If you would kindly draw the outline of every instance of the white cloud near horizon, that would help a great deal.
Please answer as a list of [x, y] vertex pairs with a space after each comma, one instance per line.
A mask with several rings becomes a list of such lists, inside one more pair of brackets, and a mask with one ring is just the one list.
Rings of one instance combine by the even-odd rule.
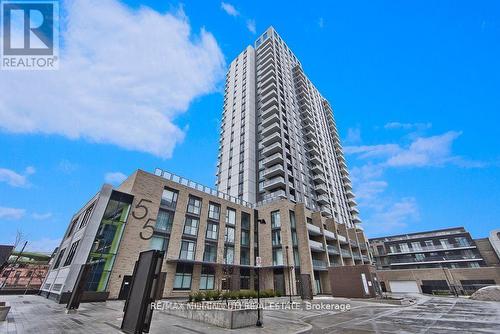
[[64, 2], [64, 17], [62, 21], [67, 21], [67, 28], [61, 32], [63, 41], [60, 60], [60, 69], [56, 71], [4, 71], [0, 77], [0, 88], [2, 95], [0, 106], [0, 129], [12, 133], [35, 133], [61, 135], [70, 139], [83, 139], [90, 142], [111, 144], [125, 149], [149, 153], [162, 158], [170, 158], [177, 143], [183, 140], [185, 133], [175, 122], [175, 118], [186, 111], [195, 98], [215, 91], [218, 83], [224, 76], [225, 60], [217, 42], [212, 34], [203, 29], [197, 34], [193, 33], [188, 19], [182, 11], [160, 13], [146, 7], [132, 9], [115, 0], [74, 0]]
[[384, 125], [385, 130], [386, 129], [396, 129], [415, 130], [424, 130], [428, 129], [432, 127], [432, 123], [408, 123], [394, 122], [390, 122]]
[[106, 173], [104, 178], [106, 183], [109, 183], [113, 185], [117, 185], [122, 183], [127, 177], [126, 175], [120, 172], [108, 172], [110, 173]]
[[0, 206], [0, 220], [18, 220], [24, 217], [26, 213], [26, 210], [17, 208], [5, 207]]
[[14, 187], [28, 187], [30, 184], [28, 178], [31, 175], [35, 173], [35, 168], [29, 165], [23, 172], [19, 173], [13, 170], [5, 168], [0, 168], [0, 182], [4, 182]]
[[43, 220], [47, 220], [53, 217], [53, 214], [51, 212], [43, 213], [35, 213], [37, 212], [33, 213], [32, 212], [31, 217], [35, 220], [39, 220], [39, 221]]
[[221, 2], [221, 7], [228, 15], [236, 17], [237, 16], [239, 16], [239, 13], [233, 5], [225, 2]]
[[254, 34], [256, 34], [256, 24], [255, 20], [251, 19], [248, 19], [246, 22], [247, 29]]

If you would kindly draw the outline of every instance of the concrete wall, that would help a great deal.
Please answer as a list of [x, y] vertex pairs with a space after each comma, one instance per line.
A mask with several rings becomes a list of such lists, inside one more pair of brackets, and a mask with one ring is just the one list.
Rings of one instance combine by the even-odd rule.
[[476, 244], [478, 250], [485, 261], [487, 266], [494, 267], [500, 267], [500, 262], [498, 257], [491, 243], [489, 238], [482, 238], [480, 239], [476, 239], [474, 240]]
[[391, 292], [390, 289], [389, 281], [402, 281], [409, 280], [416, 281], [421, 291], [422, 280], [447, 280], [451, 285], [461, 286], [460, 280], [494, 280], [496, 284], [500, 284], [500, 269], [497, 267], [482, 267], [480, 268], [471, 268], [449, 269], [438, 268], [389, 270], [381, 270], [377, 271], [377, 276], [380, 282], [384, 282], [388, 292]]
[[[361, 298], [371, 298], [376, 297], [377, 293], [374, 285], [377, 284], [377, 275], [373, 266], [369, 265], [358, 265], [356, 266], [330, 267], [329, 270], [329, 275], [331, 288], [331, 292], [334, 297]], [[363, 283], [362, 274], [364, 274], [366, 281], [368, 292], [367, 294]]]

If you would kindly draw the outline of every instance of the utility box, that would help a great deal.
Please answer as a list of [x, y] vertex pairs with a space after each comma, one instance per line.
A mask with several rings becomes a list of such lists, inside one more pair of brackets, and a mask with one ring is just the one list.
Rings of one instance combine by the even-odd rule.
[[370, 265], [358, 265], [354, 266], [328, 267], [331, 289], [333, 297], [358, 298], [374, 298], [382, 294], [376, 274], [376, 270], [374, 266]]

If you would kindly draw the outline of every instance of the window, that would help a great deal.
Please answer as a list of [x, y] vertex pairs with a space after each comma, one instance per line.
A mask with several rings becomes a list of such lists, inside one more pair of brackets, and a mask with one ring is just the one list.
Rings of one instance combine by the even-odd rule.
[[216, 240], [218, 239], [218, 224], [210, 222], [207, 223], [206, 237], [207, 239]]
[[241, 230], [241, 246], [249, 246], [249, 238], [250, 232], [246, 230]]
[[72, 234], [74, 229], [78, 222], [79, 216], [72, 221], [66, 237], [68, 237]]
[[409, 248], [408, 244], [404, 243], [400, 244], [401, 253], [402, 252], [409, 252]]
[[281, 244], [281, 239], [280, 230], [274, 230], [276, 231], [272, 231], [272, 246], [280, 246]]
[[203, 260], [207, 262], [216, 262], [217, 254], [217, 247], [215, 244], [207, 243], [205, 245], [204, 254], [204, 258]]
[[176, 272], [174, 282], [174, 290], [188, 290], [191, 288], [192, 274], [193, 269], [192, 265], [179, 263], [180, 264], [177, 264]]
[[186, 217], [183, 234], [189, 235], [196, 236], [199, 223], [199, 220], [195, 218], [187, 217]]
[[171, 232], [171, 228], [173, 223], [174, 213], [172, 212], [160, 209], [158, 213], [157, 220], [156, 219], [155, 229], [160, 231], [169, 233]]
[[91, 204], [86, 210], [84, 214], [83, 218], [80, 224], [79, 228], [82, 228], [86, 226], [91, 216], [92, 211], [94, 206], [94, 204]]
[[248, 213], [242, 212], [241, 221], [241, 228], [246, 230], [250, 230], [250, 215]]
[[225, 230], [225, 242], [232, 243], [234, 243], [235, 233], [235, 229], [232, 227], [227, 227], [226, 225]]
[[395, 246], [394, 245], [390, 245], [389, 247], [390, 249], [390, 253], [396, 253], [397, 251]]
[[187, 212], [194, 214], [199, 215], [201, 210], [201, 200], [197, 198], [190, 196], [188, 202]]
[[415, 254], [415, 256], [416, 260], [420, 262], [423, 261], [424, 261], [425, 257], [425, 255], [423, 254], [418, 253], [420, 254]]
[[411, 243], [412, 247], [412, 250], [417, 251], [422, 250], [422, 248], [420, 242], [413, 242]]
[[234, 262], [234, 247], [230, 246], [225, 246], [224, 255], [224, 263], [227, 264], [233, 264]]
[[290, 224], [292, 229], [295, 229], [296, 227], [296, 222], [295, 215], [294, 211], [291, 211], [289, 212], [290, 216]]
[[178, 196], [178, 192], [167, 188], [163, 190], [161, 201], [161, 205], [175, 210], [176, 206]]
[[56, 261], [54, 266], [53, 269], [57, 269], [59, 266], [61, 262], [65, 252], [65, 249], [62, 249], [59, 254]]
[[168, 247], [168, 245], [169, 239], [167, 238], [157, 236], [153, 236], [151, 239], [150, 244], [150, 248], [162, 251], [166, 251]]
[[455, 239], [457, 240], [456, 241], [460, 248], [461, 247], [466, 247], [470, 246], [469, 242], [468, 242], [467, 238], [463, 237], [459, 237]]
[[76, 252], [79, 243], [79, 239], [78, 241], [74, 242], [71, 247], [67, 257], [65, 261], [63, 266], [67, 266], [70, 265]]
[[294, 246], [298, 246], [298, 240], [297, 233], [294, 229], [294, 232], [293, 230], [291, 234], [292, 236], [292, 245]]
[[234, 209], [228, 208], [227, 207], [226, 216], [226, 224], [231, 225], [235, 225], [236, 221], [236, 212]]
[[208, 216], [210, 219], [217, 220], [217, 222], [220, 218], [220, 205], [214, 204], [215, 203], [210, 203], [209, 206], [209, 211]]
[[194, 260], [195, 252], [195, 242], [192, 241], [182, 240], [181, 247], [180, 255], [180, 259], [190, 260]]
[[275, 250], [274, 248], [272, 253], [273, 259], [273, 264], [274, 266], [283, 265], [283, 258], [282, 249], [280, 248], [276, 248]]
[[250, 250], [247, 248], [241, 248], [240, 251], [240, 264], [243, 265], [250, 265]]
[[277, 228], [281, 227], [280, 217], [280, 213], [279, 211], [275, 211], [271, 213], [271, 227], [273, 228]]
[[215, 273], [213, 268], [208, 266], [202, 266], [202, 268], [200, 280], [200, 290], [210, 290], [214, 289]]
[[240, 271], [240, 289], [244, 289], [245, 290], [250, 289], [250, 270], [247, 268], [241, 268]]
[[426, 240], [425, 242], [425, 246], [429, 248], [433, 248], [434, 245], [432, 241], [430, 240]]

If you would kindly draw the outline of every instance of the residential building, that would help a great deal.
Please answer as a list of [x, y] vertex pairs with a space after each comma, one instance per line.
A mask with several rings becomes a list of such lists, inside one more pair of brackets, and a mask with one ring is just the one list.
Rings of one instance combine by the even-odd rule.
[[218, 190], [251, 203], [271, 200], [278, 197], [304, 204], [310, 211], [319, 211], [324, 217], [331, 217], [338, 223], [351, 228], [360, 221], [357, 207], [331, 106], [305, 74], [300, 61], [271, 26], [256, 41], [254, 46], [249, 46], [231, 62], [226, 79], [216, 184]]
[[86, 286], [85, 300], [122, 299], [126, 297], [136, 261], [141, 251], [157, 249], [165, 252], [162, 272], [166, 273], [162, 297], [184, 297], [192, 291], [216, 289], [225, 290], [255, 289], [257, 285], [255, 260], [258, 255], [262, 260], [260, 271], [260, 288], [277, 290], [283, 294], [300, 294], [305, 285], [314, 294], [331, 293], [331, 279], [327, 268], [338, 266], [371, 264], [367, 240], [362, 230], [348, 227], [309, 209], [302, 203], [296, 203], [284, 198], [256, 205], [228, 195], [170, 173], [157, 169], [154, 174], [138, 170], [115, 189], [107, 185], [73, 216], [42, 288], [42, 294], [62, 302], [67, 301], [83, 264], [90, 264], [91, 270]]
[[377, 274], [383, 289], [393, 292], [432, 292], [438, 290], [449, 290], [453, 292], [470, 293], [481, 287], [500, 283], [500, 277], [499, 262], [490, 245], [484, 243], [489, 239], [482, 239], [474, 240], [469, 233], [462, 227], [444, 229], [370, 239], [369, 241], [377, 270]]

